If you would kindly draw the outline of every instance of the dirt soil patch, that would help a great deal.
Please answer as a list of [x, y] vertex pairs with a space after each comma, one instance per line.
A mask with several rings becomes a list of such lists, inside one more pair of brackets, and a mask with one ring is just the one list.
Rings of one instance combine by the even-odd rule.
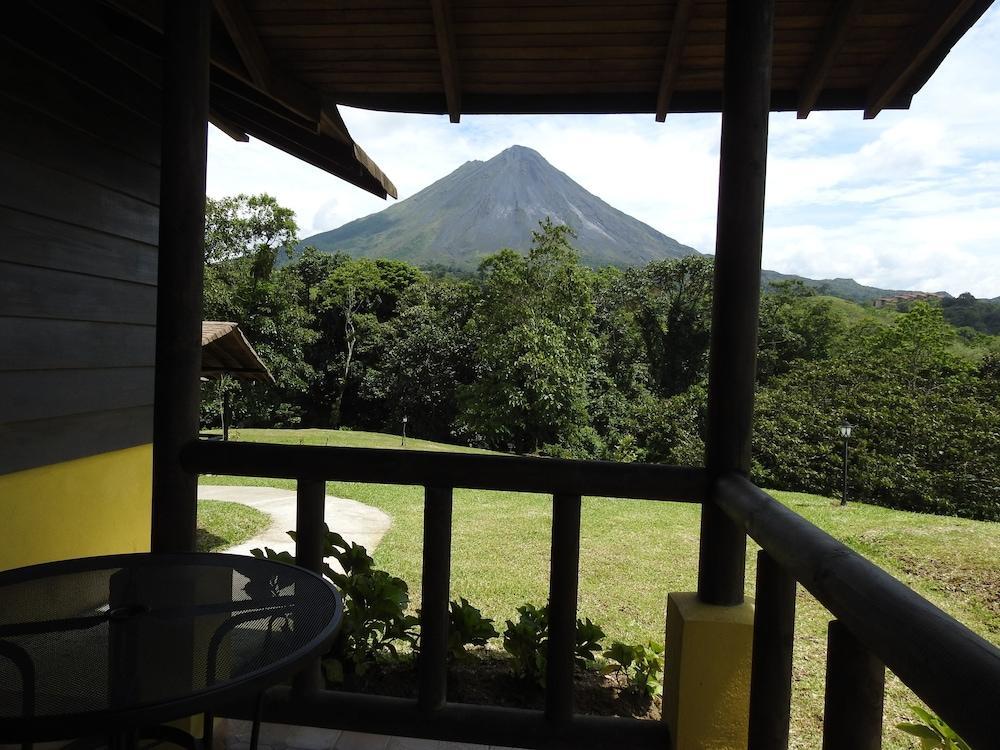
[[[538, 685], [514, 676], [509, 658], [494, 651], [482, 649], [471, 652], [467, 660], [449, 665], [447, 698], [450, 702], [542, 710], [544, 706], [544, 692]], [[576, 668], [574, 706], [577, 713], [601, 716], [613, 716], [657, 720], [661, 719], [661, 698], [657, 696], [651, 700], [626, 688], [614, 674], [602, 675], [598, 670]], [[341, 684], [329, 684], [330, 689], [407, 698], [417, 698], [417, 677], [414, 659], [401, 659], [375, 665], [362, 676], [351, 675]]]

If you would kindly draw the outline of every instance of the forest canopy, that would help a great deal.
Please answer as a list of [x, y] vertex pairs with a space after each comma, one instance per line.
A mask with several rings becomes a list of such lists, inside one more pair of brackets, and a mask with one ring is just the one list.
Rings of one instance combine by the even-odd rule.
[[[626, 461], [702, 464], [712, 285], [712, 257], [696, 255], [637, 268], [591, 270], [580, 263], [569, 228], [542, 221], [527, 256], [506, 248], [486, 258], [473, 276], [457, 277], [442, 269], [422, 270], [399, 260], [361, 259], [309, 249], [293, 254], [297, 231], [292, 213], [268, 196], [242, 196], [208, 201], [206, 233], [205, 318], [238, 321], [276, 378], [276, 386], [206, 383], [203, 395], [203, 423], [217, 426], [222, 387], [232, 391], [235, 424], [262, 427], [323, 427], [397, 431], [405, 414], [410, 435], [513, 452]], [[906, 312], [880, 313], [821, 295], [797, 282], [778, 282], [767, 289], [761, 303], [753, 478], [765, 487], [837, 494], [843, 466], [838, 426], [845, 420], [853, 423], [851, 493], [855, 498], [892, 507], [1000, 521], [1000, 347], [996, 338], [948, 323], [958, 310], [977, 316], [981, 308], [960, 297], [943, 308], [918, 302]]]

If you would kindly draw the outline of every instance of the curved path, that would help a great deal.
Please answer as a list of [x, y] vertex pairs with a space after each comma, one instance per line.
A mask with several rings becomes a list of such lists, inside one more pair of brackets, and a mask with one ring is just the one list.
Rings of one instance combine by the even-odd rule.
[[[269, 515], [273, 521], [266, 529], [248, 541], [225, 550], [229, 553], [249, 554], [251, 549], [269, 547], [277, 551], [287, 551], [294, 554], [294, 543], [286, 532], [295, 528], [296, 512], [296, 491], [269, 487], [199, 485], [197, 498], [235, 502], [255, 508]], [[371, 554], [393, 522], [391, 517], [377, 509], [356, 501], [327, 495], [325, 499], [325, 519], [328, 526], [342, 535], [346, 540], [364, 546]]]

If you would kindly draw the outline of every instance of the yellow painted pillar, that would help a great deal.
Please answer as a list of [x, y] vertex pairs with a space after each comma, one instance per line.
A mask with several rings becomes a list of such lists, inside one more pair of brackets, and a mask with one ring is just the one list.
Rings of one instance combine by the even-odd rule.
[[699, 601], [696, 593], [670, 593], [667, 600], [663, 717], [671, 729], [672, 750], [741, 750], [747, 747], [754, 605], [752, 598], [736, 606], [709, 605]]

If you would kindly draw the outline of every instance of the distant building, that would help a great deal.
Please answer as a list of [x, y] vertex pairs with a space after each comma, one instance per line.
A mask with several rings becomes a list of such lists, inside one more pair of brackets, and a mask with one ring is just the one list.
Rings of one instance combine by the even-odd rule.
[[895, 295], [882, 297], [875, 299], [872, 303], [875, 308], [896, 307], [899, 303], [906, 302], [924, 301], [944, 298], [947, 294], [943, 292], [928, 293], [926, 292], [905, 292]]

